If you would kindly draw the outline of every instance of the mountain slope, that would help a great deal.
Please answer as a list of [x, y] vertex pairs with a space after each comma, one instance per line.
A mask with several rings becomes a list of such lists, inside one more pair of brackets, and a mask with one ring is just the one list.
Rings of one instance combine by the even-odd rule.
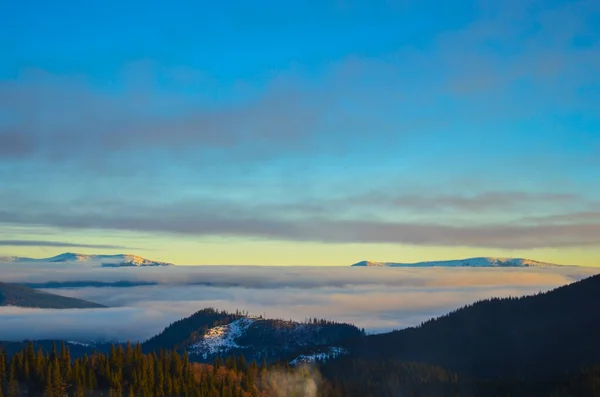
[[560, 266], [554, 264], [541, 262], [522, 258], [504, 258], [482, 257], [470, 258], [454, 260], [436, 261], [431, 261], [411, 263], [379, 262], [365, 260], [351, 265], [355, 267], [539, 267]]
[[0, 306], [13, 306], [33, 308], [71, 309], [78, 308], [102, 308], [106, 306], [83, 300], [48, 293], [33, 289], [28, 287], [15, 284], [0, 283]]
[[218, 356], [222, 357], [234, 354], [250, 358], [273, 360], [295, 357], [307, 350], [322, 346], [334, 345], [339, 342], [363, 335], [362, 331], [352, 325], [320, 320], [314, 320], [303, 323], [244, 315], [239, 313], [233, 314], [208, 309], [204, 309], [187, 318], [174, 322], [160, 334], [145, 342], [142, 347], [148, 352], [159, 348], [168, 349], [176, 348], [187, 351], [192, 360], [204, 362], [211, 361]]
[[409, 361], [425, 362], [478, 377], [501, 376], [544, 376], [577, 370], [582, 366], [600, 362], [600, 274], [587, 279], [538, 295], [519, 298], [493, 299], [482, 301], [455, 311], [440, 318], [427, 321], [422, 326], [384, 334], [368, 336], [346, 345], [355, 357], [382, 359], [388, 358]]
[[9, 257], [0, 257], [0, 263], [62, 263], [75, 263], [93, 266], [106, 267], [142, 267], [165, 266], [174, 266], [173, 264], [164, 262], [149, 260], [135, 255], [127, 254], [105, 255], [92, 255], [73, 253], [68, 252], [49, 258], [45, 258]]

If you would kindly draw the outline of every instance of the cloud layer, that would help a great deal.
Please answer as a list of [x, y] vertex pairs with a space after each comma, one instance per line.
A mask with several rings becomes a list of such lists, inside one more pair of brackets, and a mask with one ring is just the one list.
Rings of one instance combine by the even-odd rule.
[[433, 316], [440, 315], [468, 303], [493, 296], [518, 296], [550, 289], [600, 272], [595, 268], [562, 267], [543, 269], [462, 269], [350, 268], [252, 267], [208, 266], [162, 269], [100, 269], [80, 271], [76, 268], [55, 265], [44, 272], [33, 273], [25, 269], [3, 272], [3, 281], [37, 282], [78, 280], [155, 282], [157, 285], [117, 288], [95, 287], [52, 289], [47, 291], [109, 305], [110, 309], [94, 310], [45, 310], [10, 308], [0, 308], [0, 316], [3, 326], [0, 330], [0, 340], [33, 337], [83, 339], [97, 338], [142, 340], [155, 334], [171, 322], [206, 307], [212, 307], [234, 311], [238, 309], [275, 318], [302, 320], [306, 318], [319, 317], [354, 323], [374, 333], [414, 325]]

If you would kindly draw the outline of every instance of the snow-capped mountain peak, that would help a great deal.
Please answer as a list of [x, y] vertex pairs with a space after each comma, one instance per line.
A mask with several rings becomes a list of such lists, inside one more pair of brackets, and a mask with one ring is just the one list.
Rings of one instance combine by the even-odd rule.
[[93, 255], [94, 259], [101, 261], [103, 267], [110, 267], [133, 266], [139, 267], [150, 266], [173, 266], [173, 264], [165, 262], [155, 261], [149, 260], [135, 255], [127, 254], [121, 254], [117, 255]]
[[53, 257], [46, 259], [50, 262], [68, 262], [73, 261], [82, 262], [90, 259], [91, 256], [89, 255], [74, 253], [69, 252], [61, 254], [60, 254]]
[[12, 263], [16, 262], [21, 263], [75, 263], [98, 267], [145, 267], [168, 266], [174, 266], [170, 263], [150, 260], [134, 255], [129, 254], [101, 255], [93, 254], [91, 255], [67, 252], [48, 258], [37, 258], [15, 257], [0, 257], [0, 263]]
[[366, 260], [351, 265], [357, 267], [541, 267], [558, 266], [558, 265], [522, 258], [509, 258], [487, 257], [478, 257], [465, 259], [438, 261], [431, 261], [411, 263], [380, 262]]

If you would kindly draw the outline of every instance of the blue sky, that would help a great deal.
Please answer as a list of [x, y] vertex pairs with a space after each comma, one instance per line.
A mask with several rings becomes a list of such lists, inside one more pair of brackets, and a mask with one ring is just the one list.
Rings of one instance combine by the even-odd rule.
[[406, 261], [482, 255], [526, 256], [550, 261], [599, 265], [600, 237], [600, 5], [595, 1], [346, 1], [239, 2], [183, 2], [122, 2], [40, 1], [2, 2], [0, 11], [0, 254], [44, 256], [64, 251], [109, 252], [131, 251], [145, 256], [182, 263], [277, 264], [347, 264], [364, 259]]

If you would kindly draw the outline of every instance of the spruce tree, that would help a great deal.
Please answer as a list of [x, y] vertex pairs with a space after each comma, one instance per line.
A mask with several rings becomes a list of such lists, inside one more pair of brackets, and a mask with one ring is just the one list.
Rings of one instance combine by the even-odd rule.
[[52, 380], [52, 373], [51, 366], [48, 366], [46, 372], [45, 376], [45, 380], [44, 397], [54, 397], [54, 386]]
[[0, 390], [4, 384], [5, 384], [7, 375], [6, 368], [6, 356], [3, 350], [0, 350]]
[[54, 387], [54, 391], [53, 393], [55, 397], [62, 397], [65, 393], [65, 384], [61, 376], [61, 370], [59, 362], [57, 357], [55, 355], [52, 365], [52, 373], [51, 375], [52, 379], [52, 383]]
[[70, 351], [67, 345], [66, 347], [64, 340], [61, 346], [61, 350], [59, 355], [60, 359], [59, 361], [60, 365], [60, 369], [61, 377], [65, 381], [71, 378], [71, 360]]
[[17, 379], [17, 362], [14, 356], [11, 362], [8, 383], [8, 388], [7, 397], [19, 397], [19, 385]]
[[44, 380], [45, 372], [45, 360], [43, 352], [40, 348], [35, 357], [35, 366], [34, 373], [36, 378], [41, 381]]
[[52, 349], [50, 356], [50, 360], [54, 360], [58, 355], [57, 354], [57, 349], [56, 344], [57, 343], [53, 342]]

